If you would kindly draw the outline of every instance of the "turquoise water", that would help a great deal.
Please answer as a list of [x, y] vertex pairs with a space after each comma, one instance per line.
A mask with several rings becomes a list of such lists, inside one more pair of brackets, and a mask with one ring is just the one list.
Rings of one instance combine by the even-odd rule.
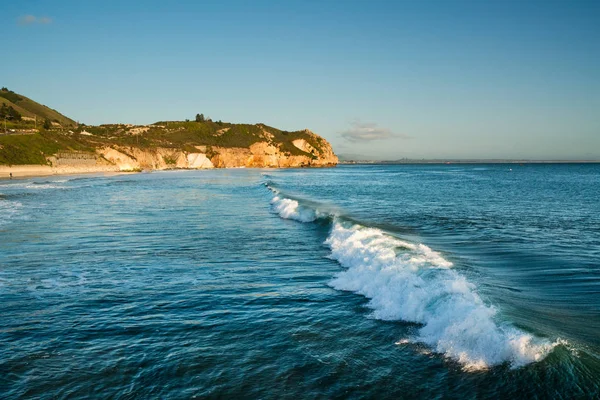
[[600, 397], [600, 165], [371, 165], [329, 169], [181, 171], [131, 175], [41, 178], [0, 182], [0, 394], [5, 398], [596, 398]]

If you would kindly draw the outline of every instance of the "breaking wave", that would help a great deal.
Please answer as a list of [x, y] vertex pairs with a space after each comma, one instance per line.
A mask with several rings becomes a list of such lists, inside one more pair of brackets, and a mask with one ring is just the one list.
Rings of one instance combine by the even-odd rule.
[[319, 216], [319, 212], [310, 208], [302, 206], [295, 200], [275, 196], [271, 202], [273, 208], [282, 218], [295, 220], [301, 222], [314, 222]]
[[338, 290], [355, 292], [368, 298], [373, 317], [382, 320], [400, 320], [416, 323], [420, 326], [415, 337], [399, 340], [398, 344], [416, 342], [425, 344], [436, 352], [459, 362], [465, 370], [481, 370], [497, 365], [509, 363], [513, 367], [518, 367], [541, 360], [559, 344], [566, 343], [559, 339], [555, 342], [536, 337], [500, 320], [496, 308], [484, 302], [477, 293], [475, 285], [454, 269], [452, 263], [425, 245], [406, 242], [387, 234], [381, 230], [348, 222], [337, 216], [327, 214], [284, 197], [278, 190], [266, 185], [276, 195], [271, 202], [273, 211], [283, 218], [304, 222], [311, 222], [321, 218], [332, 219], [331, 231], [325, 242], [331, 249], [330, 257], [340, 263], [345, 269], [335, 275], [329, 285]]
[[264, 184], [268, 189], [272, 191], [275, 195], [271, 201], [271, 204], [274, 211], [279, 214], [282, 218], [294, 220], [301, 222], [313, 222], [319, 218], [328, 217], [329, 214], [307, 206], [300, 205], [298, 201], [280, 196], [279, 192], [269, 180]]
[[26, 181], [14, 183], [5, 184], [4, 186], [9, 189], [29, 189], [33, 190], [56, 189], [64, 189], [69, 188], [63, 184], [69, 181], [67, 180], [58, 180], [54, 181]]

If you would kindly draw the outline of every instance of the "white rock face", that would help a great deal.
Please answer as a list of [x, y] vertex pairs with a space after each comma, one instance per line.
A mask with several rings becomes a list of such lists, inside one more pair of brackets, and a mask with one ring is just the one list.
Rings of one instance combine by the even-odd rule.
[[140, 168], [138, 161], [127, 155], [112, 148], [108, 147], [99, 150], [99, 153], [108, 161], [112, 163], [118, 167], [118, 169], [122, 171], [129, 170]]
[[311, 153], [311, 152], [315, 151], [314, 147], [307, 142], [306, 140], [302, 139], [297, 139], [293, 141], [292, 140], [292, 144], [299, 149], [307, 153]]
[[213, 163], [207, 158], [205, 154], [201, 153], [191, 153], [187, 155], [188, 168], [197, 169], [201, 169], [214, 168]]
[[[160, 170], [173, 168], [194, 169], [204, 169], [215, 168], [210, 159], [203, 153], [187, 153], [165, 149], [147, 150], [142, 150], [135, 148], [121, 148], [117, 149], [108, 147], [97, 150], [106, 160], [117, 168], [122, 171], [141, 169]], [[172, 160], [168, 164], [167, 160]]]

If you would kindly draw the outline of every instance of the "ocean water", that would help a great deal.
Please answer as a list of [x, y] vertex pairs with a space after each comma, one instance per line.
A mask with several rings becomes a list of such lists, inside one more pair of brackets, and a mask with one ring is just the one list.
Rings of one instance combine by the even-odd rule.
[[331, 169], [178, 171], [108, 176], [51, 177], [0, 182], [0, 398], [276, 398], [490, 398], [591, 399], [600, 397], [600, 165], [489, 165], [455, 165], [341, 166]]

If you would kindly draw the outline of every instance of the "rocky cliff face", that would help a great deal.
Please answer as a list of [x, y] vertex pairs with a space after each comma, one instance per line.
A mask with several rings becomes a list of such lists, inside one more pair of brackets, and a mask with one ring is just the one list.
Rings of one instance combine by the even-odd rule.
[[[293, 141], [293, 145], [300, 151], [296, 154], [282, 149], [274, 143], [267, 141], [263, 141], [252, 144], [249, 148], [233, 147], [211, 147], [208, 152], [206, 147], [200, 145], [197, 153], [164, 148], [150, 149], [142, 149], [134, 147], [124, 147], [114, 146], [97, 149], [98, 158], [95, 164], [104, 166], [113, 165], [118, 170], [124, 171], [141, 169], [160, 170], [177, 168], [190, 169], [252, 167], [261, 168], [319, 167], [335, 166], [339, 161], [329, 143], [320, 137], [310, 132], [319, 143], [319, 149], [312, 146], [307, 140], [299, 139]], [[69, 159], [54, 158], [51, 162], [63, 165], [69, 165]]]
[[246, 167], [269, 168], [312, 167], [320, 167], [335, 166], [338, 162], [338, 158], [334, 153], [330, 144], [324, 139], [308, 130], [303, 131], [312, 142], [318, 143], [318, 147], [314, 147], [306, 139], [297, 139], [292, 142], [293, 146], [301, 152], [294, 151], [295, 154], [288, 150], [282, 149], [281, 145], [272, 141], [272, 137], [268, 132], [264, 131], [262, 136], [264, 140], [254, 143], [249, 148], [227, 147], [216, 147], [212, 149], [216, 154], [210, 159], [215, 167]]
[[261, 136], [247, 147], [199, 145], [181, 144], [187, 151], [171, 147], [160, 147], [144, 148], [112, 144], [99, 145], [96, 143], [95, 152], [66, 149], [44, 157], [45, 163], [36, 164], [0, 165], [0, 178], [42, 175], [151, 170], [178, 169], [198, 169], [248, 167], [265, 168], [322, 167], [334, 166], [339, 162], [328, 141], [309, 131], [291, 132], [294, 136], [285, 140], [275, 137], [265, 130]]
[[278, 168], [303, 167], [321, 167], [334, 166], [338, 163], [338, 159], [333, 152], [330, 145], [322, 146], [322, 150], [320, 153], [303, 139], [298, 139], [298, 145], [294, 143], [299, 149], [304, 151], [310, 147], [312, 151], [307, 151], [308, 155], [294, 155], [288, 152], [283, 151], [276, 146], [267, 142], [259, 142], [252, 145], [248, 148], [223, 148], [217, 147], [213, 149], [217, 154], [211, 158], [213, 165], [220, 168], [239, 167]]

